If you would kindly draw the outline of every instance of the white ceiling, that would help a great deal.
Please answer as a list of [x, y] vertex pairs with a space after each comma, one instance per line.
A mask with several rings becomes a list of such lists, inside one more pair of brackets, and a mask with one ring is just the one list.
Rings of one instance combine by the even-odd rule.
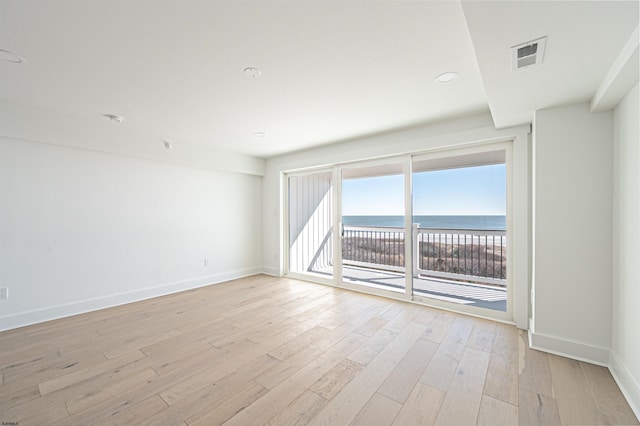
[[[532, 122], [534, 110], [570, 103], [590, 100], [611, 66], [638, 24], [639, 3], [635, 1], [616, 2], [612, 1], [520, 1], [516, 2], [494, 1], [483, 2], [464, 1], [464, 9], [481, 74], [486, 96], [497, 128]], [[544, 62], [540, 65], [512, 72], [509, 53], [511, 47], [543, 36], [547, 37]]]
[[[488, 110], [498, 127], [529, 123], [534, 110], [567, 102], [590, 99], [638, 23], [638, 2], [575, 2], [339, 1], [232, 1], [158, 0], [62, 1], [0, 0], [0, 48], [22, 55], [29, 62], [21, 65], [0, 62], [0, 101], [50, 112], [87, 122], [108, 112], [126, 117], [121, 125], [178, 145], [203, 147], [262, 157]], [[508, 47], [543, 35], [548, 35], [546, 62], [537, 68], [511, 73]], [[461, 74], [457, 81], [444, 85], [434, 83], [435, 76], [450, 70]], [[259, 67], [263, 76], [253, 79], [242, 74], [245, 67]], [[254, 131], [267, 133], [265, 138], [254, 137]]]

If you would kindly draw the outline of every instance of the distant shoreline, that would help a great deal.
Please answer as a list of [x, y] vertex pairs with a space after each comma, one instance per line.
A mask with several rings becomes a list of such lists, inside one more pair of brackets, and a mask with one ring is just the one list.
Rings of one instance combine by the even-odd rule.
[[[415, 215], [413, 218], [413, 223], [418, 223], [421, 228], [450, 229], [500, 230], [506, 230], [506, 216], [502, 215]], [[397, 227], [404, 227], [404, 216], [384, 215], [346, 215], [342, 217], [342, 221], [345, 226]]]

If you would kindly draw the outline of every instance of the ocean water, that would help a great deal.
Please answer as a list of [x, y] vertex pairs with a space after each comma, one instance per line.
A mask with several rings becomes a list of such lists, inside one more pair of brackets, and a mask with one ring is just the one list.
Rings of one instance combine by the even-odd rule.
[[[464, 216], [414, 216], [413, 223], [419, 223], [421, 228], [454, 229], [497, 230], [506, 230], [506, 216], [468, 215]], [[404, 216], [343, 216], [342, 222], [346, 226], [396, 227], [404, 227]]]

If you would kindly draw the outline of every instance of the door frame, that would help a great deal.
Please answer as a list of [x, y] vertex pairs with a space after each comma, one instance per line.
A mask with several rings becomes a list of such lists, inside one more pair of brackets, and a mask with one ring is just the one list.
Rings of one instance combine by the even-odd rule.
[[335, 248], [335, 243], [337, 223], [335, 220], [336, 186], [336, 166], [330, 166], [328, 167], [314, 168], [289, 172], [285, 172], [283, 178], [283, 203], [282, 208], [285, 213], [283, 216], [284, 220], [283, 233], [285, 246], [282, 251], [282, 256], [284, 265], [284, 274], [293, 278], [321, 283], [322, 284], [336, 286], [338, 285], [338, 278], [336, 275], [336, 266], [335, 251], [334, 254], [333, 276], [329, 279], [318, 274], [309, 274], [293, 271], [291, 271], [290, 264], [290, 228], [289, 203], [290, 199], [289, 194], [289, 181], [291, 177], [299, 177], [310, 176], [322, 173], [331, 173], [331, 183], [333, 188], [332, 207], [332, 213], [334, 218], [333, 231], [333, 251]]
[[[334, 196], [333, 207], [335, 221], [333, 237], [334, 261], [333, 277], [329, 280], [318, 277], [289, 271], [289, 260], [288, 245], [283, 249], [284, 269], [285, 275], [300, 279], [394, 299], [408, 301], [415, 303], [508, 323], [517, 323], [521, 328], [525, 328], [529, 302], [525, 291], [529, 283], [523, 273], [527, 271], [529, 267], [514, 267], [514, 256], [518, 256], [518, 262], [524, 261], [528, 248], [528, 232], [525, 228], [529, 220], [528, 214], [522, 217], [515, 218], [516, 207], [520, 216], [524, 213], [520, 207], [523, 195], [528, 193], [528, 148], [522, 143], [523, 136], [501, 137], [481, 141], [406, 153], [384, 156], [371, 160], [360, 160], [334, 163], [328, 166], [282, 171], [284, 184], [283, 199], [285, 242], [289, 242], [288, 201], [288, 176], [309, 174], [332, 171]], [[412, 216], [412, 169], [413, 159], [425, 156], [436, 157], [448, 157], [461, 153], [483, 152], [495, 150], [500, 147], [506, 151], [505, 161], [507, 176], [506, 188], [507, 194], [507, 276], [507, 308], [506, 312], [474, 307], [467, 307], [461, 304], [442, 302], [413, 295], [412, 274], [405, 281], [405, 293], [401, 293], [341, 282], [342, 264], [340, 231], [341, 225], [341, 199], [342, 195], [341, 170], [348, 168], [368, 167], [374, 165], [400, 162], [404, 163], [405, 185], [405, 233], [411, 234]], [[405, 242], [405, 259], [413, 260], [413, 251], [412, 242]], [[514, 247], [514, 234], [520, 235], [520, 249]], [[518, 165], [518, 173], [514, 172], [514, 165]], [[527, 190], [521, 195], [516, 190]]]
[[501, 321], [513, 321], [514, 317], [513, 252], [513, 198], [512, 194], [513, 186], [513, 140], [508, 140], [497, 142], [489, 143], [416, 154], [411, 155], [412, 161], [429, 160], [499, 151], [505, 151], [506, 185], [506, 227], [507, 245], [506, 250], [507, 264], [506, 291], [507, 289], [506, 311], [499, 311], [486, 308], [473, 307], [430, 298], [418, 295], [413, 295], [412, 300], [421, 304], [449, 310], [453, 310], [473, 315], [478, 315]]
[[411, 206], [412, 200], [410, 187], [411, 173], [411, 154], [405, 154], [386, 157], [373, 160], [368, 160], [339, 164], [335, 167], [338, 181], [336, 194], [338, 198], [334, 204], [339, 224], [338, 228], [341, 230], [343, 226], [342, 221], [342, 171], [395, 164], [399, 164], [402, 168], [403, 180], [404, 218], [405, 246], [405, 292], [399, 292], [345, 282], [342, 279], [343, 274], [342, 251], [342, 239], [340, 234], [333, 242], [338, 246], [334, 248], [334, 253], [339, 255], [339, 259], [335, 263], [339, 270], [334, 270], [334, 274], [338, 278], [337, 285], [343, 288], [386, 297], [398, 300], [411, 301], [412, 285], [412, 274], [407, 274], [406, 271], [411, 271], [413, 267], [412, 250], [413, 250], [411, 238], [412, 233]]

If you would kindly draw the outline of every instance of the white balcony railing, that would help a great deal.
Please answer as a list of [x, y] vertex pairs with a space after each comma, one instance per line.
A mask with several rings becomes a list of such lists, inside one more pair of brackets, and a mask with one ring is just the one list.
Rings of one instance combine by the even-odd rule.
[[[415, 224], [412, 231], [413, 253], [413, 277], [433, 277], [504, 286], [506, 282], [507, 254], [507, 238], [504, 230], [439, 229], [421, 228]], [[381, 270], [405, 272], [404, 248], [405, 244], [405, 233], [403, 228], [349, 226], [344, 228], [342, 247], [343, 264]]]

